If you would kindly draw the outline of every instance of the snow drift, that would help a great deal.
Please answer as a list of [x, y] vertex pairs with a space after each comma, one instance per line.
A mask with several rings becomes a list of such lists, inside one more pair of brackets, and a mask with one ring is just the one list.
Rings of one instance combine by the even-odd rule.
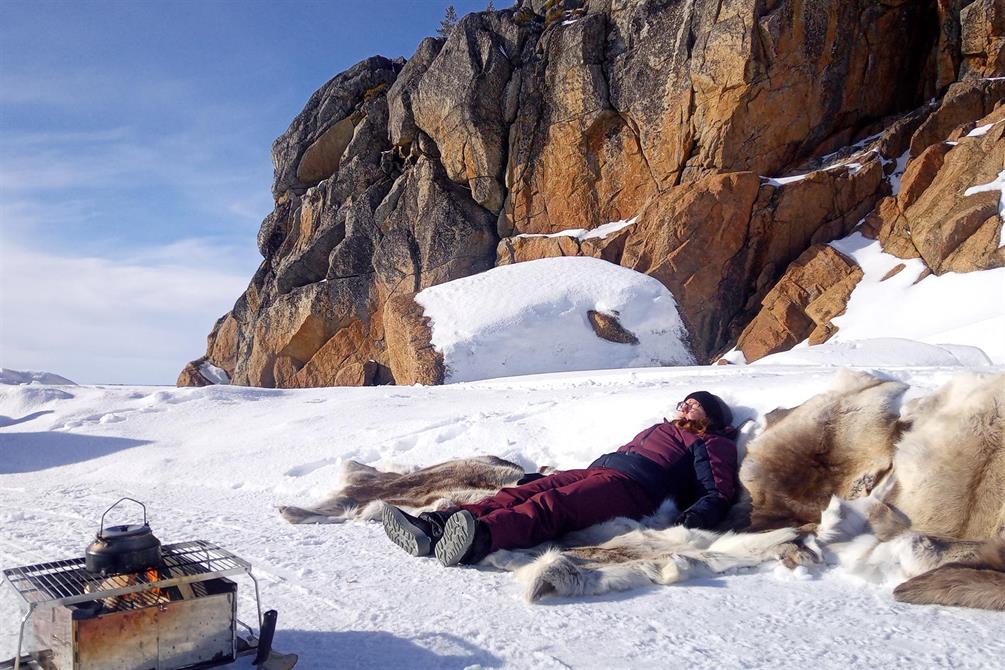
[[[673, 296], [659, 281], [640, 273], [588, 256], [544, 259], [494, 268], [486, 272], [427, 288], [415, 296], [432, 322], [432, 344], [444, 357], [447, 383], [535, 373], [693, 364], [694, 359], [685, 343], [687, 335]], [[600, 339], [591, 326], [586, 314], [589, 310], [616, 317], [621, 326], [637, 338], [638, 344], [623, 344]]]

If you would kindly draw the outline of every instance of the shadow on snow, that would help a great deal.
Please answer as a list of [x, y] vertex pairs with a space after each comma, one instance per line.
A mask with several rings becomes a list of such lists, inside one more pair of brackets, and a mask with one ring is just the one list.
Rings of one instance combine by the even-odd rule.
[[114, 437], [81, 435], [67, 433], [46, 431], [25, 433], [9, 432], [0, 433], [0, 474], [26, 473], [81, 462], [108, 455], [116, 452], [150, 443], [150, 441]]
[[422, 633], [410, 639], [381, 631], [340, 631], [332, 632], [289, 630], [277, 630], [274, 647], [278, 652], [298, 654], [300, 658], [295, 670], [329, 670], [336, 667], [342, 668], [365, 669], [407, 668], [411, 670], [459, 670], [472, 666], [489, 668], [500, 667], [503, 663], [498, 657], [458, 636], [447, 633]]
[[3, 428], [27, 422], [44, 415], [53, 413], [53, 410], [45, 410], [32, 413], [16, 419], [11, 417], [0, 415], [0, 428]]

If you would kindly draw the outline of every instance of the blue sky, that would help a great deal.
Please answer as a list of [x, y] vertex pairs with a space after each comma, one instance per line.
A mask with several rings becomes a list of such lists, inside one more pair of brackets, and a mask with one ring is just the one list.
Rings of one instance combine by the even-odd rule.
[[309, 2], [216, 1], [0, 2], [0, 366], [51, 371], [83, 383], [171, 384], [185, 362], [202, 354], [212, 321], [231, 307], [261, 260], [254, 243], [260, 221], [271, 209], [271, 146], [316, 89], [334, 75], [371, 54], [410, 57], [423, 36], [434, 34], [449, 3], [461, 14], [483, 9], [488, 1], [392, 0]]

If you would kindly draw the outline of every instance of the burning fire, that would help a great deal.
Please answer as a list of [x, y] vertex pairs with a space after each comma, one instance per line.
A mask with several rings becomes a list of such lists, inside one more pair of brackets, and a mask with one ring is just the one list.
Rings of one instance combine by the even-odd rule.
[[[168, 590], [155, 587], [151, 587], [144, 590], [119, 596], [115, 596], [101, 599], [105, 609], [111, 611], [131, 609], [138, 609], [158, 604], [171, 602], [172, 598]], [[95, 587], [88, 586], [86, 590], [92, 592], [115, 589], [156, 582], [160, 579], [160, 571], [156, 568], [150, 568], [141, 572], [115, 575], [105, 578]]]

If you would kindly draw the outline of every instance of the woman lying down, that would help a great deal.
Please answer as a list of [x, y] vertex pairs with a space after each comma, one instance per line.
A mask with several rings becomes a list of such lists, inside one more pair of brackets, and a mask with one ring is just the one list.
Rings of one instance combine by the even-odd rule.
[[706, 391], [696, 391], [677, 404], [674, 419], [651, 426], [615, 452], [602, 455], [586, 468], [559, 472], [501, 491], [479, 502], [412, 516], [393, 506], [385, 505], [382, 519], [385, 532], [392, 541], [414, 557], [434, 554], [443, 565], [476, 564], [495, 550], [526, 548], [616, 517], [641, 518], [655, 511], [666, 498], [671, 497], [682, 511], [677, 523], [689, 528], [712, 528], [722, 519], [732, 503], [737, 487], [738, 459], [731, 410], [720, 398]]

